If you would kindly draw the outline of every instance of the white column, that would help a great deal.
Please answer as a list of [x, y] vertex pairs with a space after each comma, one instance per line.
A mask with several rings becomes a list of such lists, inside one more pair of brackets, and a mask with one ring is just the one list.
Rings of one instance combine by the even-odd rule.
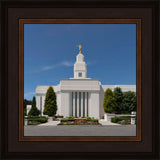
[[79, 117], [79, 92], [77, 92], [77, 117]]
[[85, 92], [85, 117], [87, 117], [87, 92]]
[[83, 117], [85, 117], [85, 92], [83, 92]]
[[89, 91], [88, 93], [88, 117], [89, 115]]
[[75, 92], [75, 115], [77, 118], [77, 92]]
[[72, 93], [74, 92], [71, 92], [70, 95], [70, 112], [69, 116], [72, 116], [73, 104], [73, 97]]
[[73, 116], [75, 116], [75, 92], [73, 92]]
[[81, 92], [81, 117], [83, 117], [83, 92]]
[[81, 117], [81, 92], [79, 92], [79, 115], [77, 116]]

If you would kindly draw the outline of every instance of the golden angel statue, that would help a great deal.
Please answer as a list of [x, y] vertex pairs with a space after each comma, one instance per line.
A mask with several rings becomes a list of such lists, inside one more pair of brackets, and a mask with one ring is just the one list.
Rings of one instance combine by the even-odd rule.
[[79, 49], [80, 54], [81, 52], [81, 50], [82, 46], [80, 45], [78, 45]]

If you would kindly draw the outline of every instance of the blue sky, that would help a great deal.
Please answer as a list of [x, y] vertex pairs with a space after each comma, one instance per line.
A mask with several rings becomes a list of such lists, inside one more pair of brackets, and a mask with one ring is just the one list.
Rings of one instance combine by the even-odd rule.
[[76, 55], [77, 55], [79, 51], [77, 45], [82, 44], [82, 53], [85, 57], [85, 61], [87, 64], [87, 77], [90, 78], [100, 79], [101, 83], [105, 85], [136, 85], [136, 24], [24, 24], [24, 98], [28, 99], [32, 99], [35, 94], [35, 90], [38, 85], [56, 85], [60, 83], [60, 79], [73, 77], [73, 65], [76, 59]]

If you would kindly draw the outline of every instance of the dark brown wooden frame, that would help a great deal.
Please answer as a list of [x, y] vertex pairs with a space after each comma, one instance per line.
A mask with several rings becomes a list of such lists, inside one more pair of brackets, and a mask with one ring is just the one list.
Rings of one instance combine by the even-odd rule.
[[[22, 141], [141, 141], [141, 19], [19, 19], [19, 140]], [[77, 24], [128, 24], [136, 24], [136, 42], [137, 46], [136, 51], [136, 83], [137, 103], [137, 123], [136, 128], [137, 126], [136, 132], [136, 136], [105, 136], [107, 137], [97, 136], [96, 137], [92, 136], [83, 137], [77, 136], [66, 136], [62, 137], [62, 136], [58, 137], [58, 136], [47, 137], [41, 136], [43, 137], [29, 136], [24, 136], [24, 132], [23, 113], [23, 107], [24, 91], [23, 89], [24, 83], [23, 77], [24, 79], [24, 67], [23, 69], [24, 64], [23, 63], [24, 56], [23, 50], [24, 52], [24, 24], [34, 24], [47, 24], [45, 23], [51, 24], [72, 24], [70, 23]]]
[[[159, 130], [160, 119], [159, 112], [160, 103], [159, 98], [160, 83], [159, 70], [160, 59], [159, 40], [160, 36], [159, 32], [160, 22], [160, 2], [157, 0], [124, 0], [120, 1], [114, 0], [77, 0], [73, 1], [69, 0], [51, 0], [47, 1], [43, 0], [38, 1], [36, 0], [11, 0], [0, 1], [1, 18], [0, 19], [1, 34], [0, 53], [0, 102], [0, 143], [0, 159], [82, 159], [145, 159], [159, 159], [160, 157], [159, 143], [160, 145]], [[19, 102], [18, 81], [19, 64], [18, 55], [18, 23], [19, 19], [37, 19], [43, 19], [111, 19], [141, 19], [142, 34], [141, 55], [141, 67], [142, 73], [141, 77], [142, 81], [141, 86], [142, 91], [141, 98], [142, 103], [141, 114], [141, 136], [142, 134], [141, 141], [91, 141], [63, 141], [59, 142], [53, 141], [45, 141], [41, 142], [37, 141], [19, 141], [19, 117], [19, 113], [18, 106]]]

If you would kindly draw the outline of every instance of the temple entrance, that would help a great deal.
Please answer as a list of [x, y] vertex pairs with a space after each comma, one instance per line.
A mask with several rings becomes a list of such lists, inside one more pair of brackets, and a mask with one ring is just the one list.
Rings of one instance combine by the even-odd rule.
[[88, 115], [89, 98], [89, 93], [87, 92], [72, 92], [72, 110], [71, 112], [72, 116], [79, 117], [88, 117], [89, 113]]

